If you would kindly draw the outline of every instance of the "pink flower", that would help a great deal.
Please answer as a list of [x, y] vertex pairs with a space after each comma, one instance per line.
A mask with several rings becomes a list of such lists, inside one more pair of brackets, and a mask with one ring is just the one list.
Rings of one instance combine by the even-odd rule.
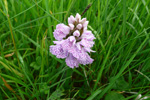
[[54, 41], [54, 43], [55, 45], [50, 46], [50, 52], [58, 58], [66, 58], [66, 64], [71, 68], [78, 67], [80, 63], [81, 64], [85, 65], [87, 64], [91, 64], [94, 60], [90, 57], [88, 53], [92, 52], [96, 52], [90, 49], [94, 46], [94, 41], [92, 40], [96, 39], [92, 33], [91, 31], [87, 30], [88, 20], [87, 22], [86, 18], [81, 19], [81, 15], [80, 15], [77, 13], [75, 17], [71, 15], [68, 19], [68, 26], [63, 24], [59, 24], [56, 26], [56, 30], [53, 32], [54, 36], [57, 41]]
[[61, 41], [59, 40], [63, 40], [63, 38], [64, 38], [68, 35], [70, 31], [70, 27], [67, 26], [61, 23], [62, 24], [58, 24], [56, 27], [56, 30], [53, 32], [55, 39]]
[[53, 45], [51, 46], [50, 47], [50, 51], [54, 56], [55, 54], [57, 58], [66, 58], [68, 56], [68, 52], [62, 49], [61, 45]]

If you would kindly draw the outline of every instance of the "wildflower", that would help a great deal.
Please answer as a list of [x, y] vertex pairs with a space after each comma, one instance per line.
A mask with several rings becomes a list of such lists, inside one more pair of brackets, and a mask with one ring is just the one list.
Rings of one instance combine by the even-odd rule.
[[63, 24], [59, 24], [56, 26], [56, 30], [53, 32], [55, 39], [60, 41], [61, 40], [66, 37], [69, 33], [70, 31], [70, 27], [67, 26]]
[[57, 25], [55, 31], [53, 32], [54, 36], [54, 38], [58, 41], [53, 41], [55, 45], [51, 45], [50, 48], [50, 52], [58, 58], [66, 58], [65, 61], [67, 65], [71, 68], [78, 67], [80, 63], [81, 64], [86, 65], [86, 64], [90, 64], [94, 61], [93, 60], [89, 55], [88, 53], [92, 52], [96, 52], [90, 49], [94, 46], [94, 41], [93, 41], [95, 38], [91, 31], [86, 29], [89, 22], [86, 19], [86, 18], [81, 19], [81, 15], [80, 15], [77, 13], [75, 17], [71, 15], [68, 19], [68, 25], [66, 25], [62, 23]]

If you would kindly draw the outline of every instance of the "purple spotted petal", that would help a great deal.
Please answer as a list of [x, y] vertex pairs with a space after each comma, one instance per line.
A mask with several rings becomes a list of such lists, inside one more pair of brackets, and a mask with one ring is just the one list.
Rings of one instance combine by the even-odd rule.
[[56, 27], [55, 31], [53, 32], [55, 39], [61, 41], [59, 40], [63, 40], [63, 38], [64, 38], [68, 35], [70, 31], [70, 27], [67, 26], [63, 24], [58, 24]]
[[66, 58], [68, 56], [68, 52], [63, 50], [61, 46], [62, 45], [54, 45], [50, 46], [50, 51], [54, 56], [55, 54], [57, 58]]
[[89, 39], [87, 40], [94, 41], [92, 40], [96, 39], [92, 33], [91, 31], [86, 31], [88, 30], [84, 31], [81, 37], [84, 38]]
[[69, 54], [69, 56], [65, 59], [67, 60], [65, 60], [67, 65], [72, 68], [77, 67], [78, 67], [79, 63], [77, 59], [71, 54]]
[[89, 64], [90, 64], [94, 61], [87, 53], [86, 58], [86, 60], [78, 60], [79, 63], [84, 65]]
[[91, 48], [92, 46], [93, 48], [94, 42], [95, 41], [90, 41], [86, 38], [85, 38], [81, 40], [80, 43], [82, 46]]

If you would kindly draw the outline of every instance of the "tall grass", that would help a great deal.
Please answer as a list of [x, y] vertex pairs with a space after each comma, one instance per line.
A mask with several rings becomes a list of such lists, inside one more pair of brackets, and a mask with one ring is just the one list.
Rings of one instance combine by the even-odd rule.
[[[39, 100], [73, 99], [82, 100], [99, 100], [103, 99], [108, 100], [120, 100], [137, 99], [141, 93], [142, 97], [150, 96], [150, 24], [150, 0], [0, 0], [0, 100], [6, 99], [17, 100], [15, 99], [26, 100], [30, 99]], [[81, 14], [90, 3], [91, 7], [86, 11], [82, 17], [86, 17], [89, 22], [88, 29], [92, 31], [96, 38], [94, 47], [92, 49], [97, 52], [90, 54], [94, 61], [91, 65], [85, 65], [87, 66], [80, 65], [80, 67], [75, 69], [71, 69], [66, 65], [64, 60], [57, 58], [49, 52], [49, 46], [53, 44], [54, 37], [52, 33], [58, 23], [67, 23], [67, 17], [79, 13]]]

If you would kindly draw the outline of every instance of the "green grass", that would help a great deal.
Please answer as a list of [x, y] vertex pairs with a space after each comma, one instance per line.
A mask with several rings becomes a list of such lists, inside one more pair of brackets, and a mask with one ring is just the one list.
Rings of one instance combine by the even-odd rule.
[[[150, 0], [0, 0], [0, 100], [6, 99], [10, 100], [14, 100], [18, 99], [23, 100], [60, 100], [58, 99], [67, 100], [71, 99], [80, 100], [129, 100], [127, 99], [134, 100], [140, 94], [142, 95], [141, 99], [146, 96], [150, 96], [150, 24]], [[86, 17], [89, 22], [88, 29], [92, 31], [96, 38], [94, 47], [92, 49], [97, 52], [90, 54], [94, 61], [91, 65], [82, 66], [81, 64], [79, 68], [72, 69], [65, 65], [65, 60], [57, 58], [49, 52], [49, 46], [53, 44], [54, 37], [52, 33], [58, 23], [63, 23], [67, 24], [67, 18], [71, 15], [75, 15], [77, 12], [81, 14], [89, 4], [93, 5], [86, 11], [82, 17]]]

